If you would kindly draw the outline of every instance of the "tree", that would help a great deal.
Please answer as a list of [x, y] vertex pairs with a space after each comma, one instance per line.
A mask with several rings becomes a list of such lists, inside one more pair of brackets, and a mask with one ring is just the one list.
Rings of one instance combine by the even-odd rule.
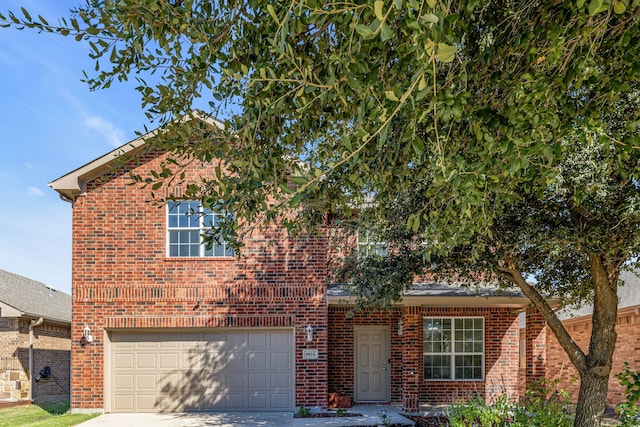
[[[397, 238], [398, 252], [378, 264], [396, 262], [402, 269], [390, 280], [380, 274], [381, 297], [390, 299], [413, 272], [430, 268], [445, 272], [476, 268], [519, 286], [540, 310], [583, 377], [575, 425], [596, 426], [603, 411], [615, 332], [616, 287], [619, 269], [638, 256], [638, 93], [640, 40], [638, 0], [518, 1], [377, 0], [329, 2], [314, 0], [284, 2], [221, 0], [94, 0], [53, 26], [42, 17], [33, 18], [25, 11], [0, 15], [2, 26], [28, 27], [89, 40], [97, 72], [86, 80], [91, 89], [108, 88], [113, 81], [136, 77], [144, 110], [166, 127], [156, 145], [175, 153], [172, 163], [150, 179], [135, 177], [158, 189], [166, 179], [180, 179], [180, 168], [193, 159], [223, 159], [215, 181], [190, 183], [189, 193], [215, 208], [235, 211], [238, 223], [282, 221], [295, 232], [313, 231], [326, 213], [348, 218], [354, 206], [369, 206], [358, 216]], [[595, 298], [594, 327], [590, 349], [586, 356], [576, 347], [542, 296], [568, 294]], [[230, 110], [222, 132], [199, 125], [185, 126], [181, 120], [200, 96], [211, 102], [211, 115]], [[538, 279], [536, 286], [525, 281], [530, 275]], [[400, 218], [407, 227], [390, 227]]]

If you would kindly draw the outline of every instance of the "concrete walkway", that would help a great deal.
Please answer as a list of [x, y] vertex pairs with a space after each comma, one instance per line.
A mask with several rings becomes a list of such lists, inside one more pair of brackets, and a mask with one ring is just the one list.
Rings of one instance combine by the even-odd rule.
[[401, 408], [394, 406], [382, 406], [364, 405], [351, 408], [347, 412], [363, 414], [360, 417], [294, 418], [293, 412], [239, 412], [217, 413], [173, 413], [169, 414], [147, 413], [113, 414], [104, 414], [79, 425], [85, 427], [188, 427], [208, 426], [229, 427], [240, 426], [275, 427], [340, 427], [373, 426], [382, 425], [382, 415], [386, 414], [392, 424], [398, 424], [408, 426], [415, 425], [411, 420], [400, 415]]

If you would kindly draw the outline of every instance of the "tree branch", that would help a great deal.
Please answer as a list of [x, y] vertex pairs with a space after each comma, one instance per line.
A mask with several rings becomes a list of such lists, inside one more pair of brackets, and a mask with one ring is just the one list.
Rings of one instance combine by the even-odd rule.
[[506, 267], [499, 267], [499, 273], [509, 281], [517, 285], [530, 300], [539, 311], [555, 335], [561, 345], [568, 355], [571, 361], [581, 375], [587, 370], [587, 361], [584, 353], [571, 337], [551, 307], [542, 295], [532, 286], [528, 284], [517, 267], [514, 259], [508, 258]]

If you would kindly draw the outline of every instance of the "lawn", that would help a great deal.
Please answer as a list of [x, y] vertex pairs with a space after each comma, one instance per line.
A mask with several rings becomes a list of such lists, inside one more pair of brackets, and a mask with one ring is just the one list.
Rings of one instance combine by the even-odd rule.
[[69, 414], [69, 401], [66, 402], [44, 403], [25, 406], [18, 406], [0, 410], [0, 427], [15, 427], [19, 426], [24, 427], [58, 427], [73, 426], [92, 418], [98, 414]]

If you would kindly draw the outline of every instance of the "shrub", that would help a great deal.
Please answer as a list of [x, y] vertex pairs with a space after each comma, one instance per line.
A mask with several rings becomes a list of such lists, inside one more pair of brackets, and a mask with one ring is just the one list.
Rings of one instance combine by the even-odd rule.
[[636, 371], [630, 371], [628, 362], [624, 362], [624, 371], [623, 371], [615, 375], [620, 382], [621, 385], [625, 387], [625, 392], [626, 402], [616, 405], [615, 411], [619, 416], [619, 425], [626, 427], [636, 426], [640, 425], [639, 414], [637, 404], [640, 399], [640, 372]]
[[471, 398], [465, 403], [452, 404], [445, 412], [451, 427], [473, 427], [477, 426], [492, 427], [572, 427], [573, 421], [567, 412], [569, 394], [565, 391], [557, 389], [557, 382], [549, 383], [544, 379], [533, 384], [526, 392], [525, 398], [520, 402], [513, 402], [504, 391], [498, 396], [493, 404], [488, 404], [481, 398]]

